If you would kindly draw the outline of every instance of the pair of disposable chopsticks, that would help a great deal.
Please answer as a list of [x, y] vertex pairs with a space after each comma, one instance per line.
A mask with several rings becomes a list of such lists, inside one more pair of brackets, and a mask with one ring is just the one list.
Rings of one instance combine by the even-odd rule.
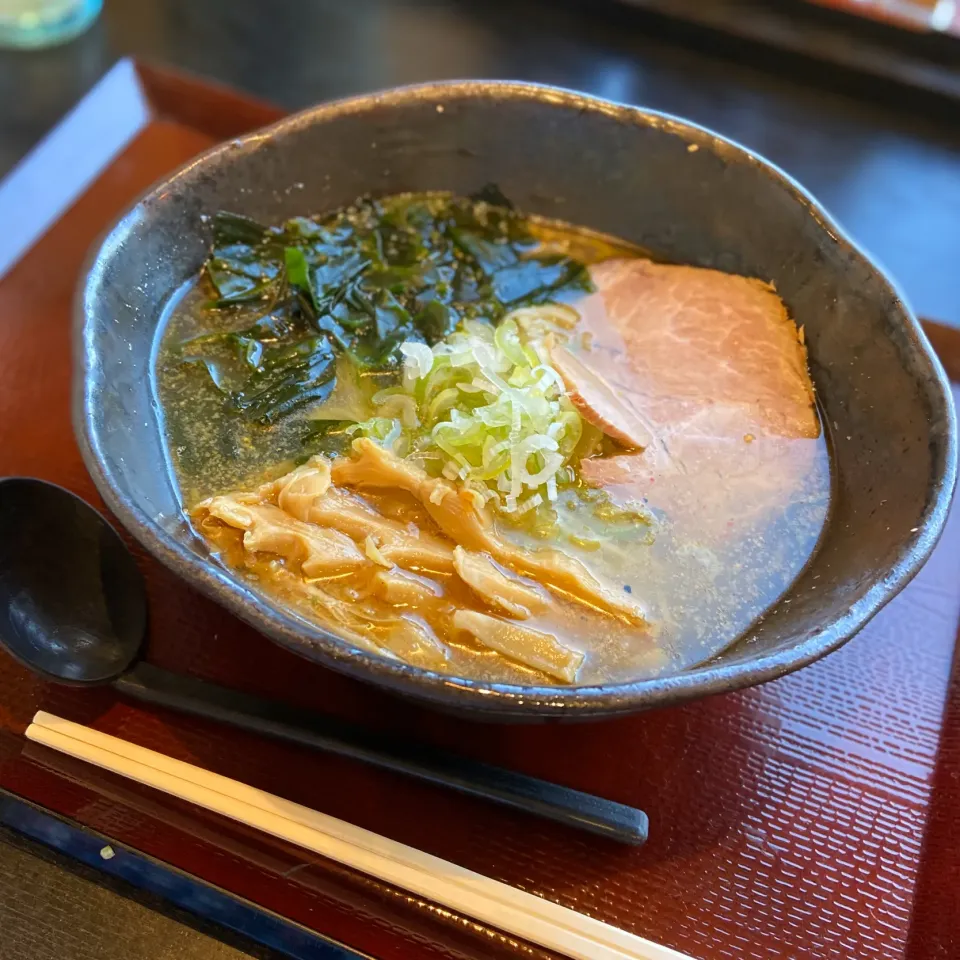
[[692, 960], [680, 953], [400, 843], [242, 783], [41, 711], [26, 732], [28, 739], [271, 834], [522, 939], [577, 960]]

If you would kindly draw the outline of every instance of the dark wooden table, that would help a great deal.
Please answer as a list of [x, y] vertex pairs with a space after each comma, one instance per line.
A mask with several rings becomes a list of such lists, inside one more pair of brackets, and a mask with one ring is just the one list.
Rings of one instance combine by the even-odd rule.
[[[721, 47], [709, 54], [682, 45], [675, 31], [664, 31], [641, 12], [605, 4], [523, 0], [392, 0], [271, 0], [269, 7], [254, 0], [109, 0], [103, 18], [86, 36], [60, 49], [31, 53], [0, 53], [0, 174], [7, 172], [121, 55], [137, 54], [217, 78], [289, 108], [373, 88], [446, 77], [507, 77], [550, 82], [687, 116], [762, 152], [807, 185], [897, 278], [920, 313], [960, 326], [960, 130], [957, 123], [825, 87], [815, 76], [783, 76], [739, 61]], [[0, 833], [0, 960], [36, 960], [47, 957], [225, 957], [268, 954], [208, 926], [182, 923], [183, 917], [118, 885], [103, 886], [92, 871], [76, 868], [24, 840]]]

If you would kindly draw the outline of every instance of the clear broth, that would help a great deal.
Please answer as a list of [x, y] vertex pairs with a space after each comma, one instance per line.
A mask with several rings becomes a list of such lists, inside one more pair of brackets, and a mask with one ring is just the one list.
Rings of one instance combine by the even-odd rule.
[[[812, 557], [828, 517], [830, 498], [829, 450], [823, 429], [817, 439], [781, 441], [780, 457], [795, 458], [798, 466], [778, 510], [753, 518], [737, 507], [737, 484], [744, 484], [741, 504], [748, 505], [752, 493], [735, 450], [722, 453], [709, 477], [684, 477], [669, 512], [660, 510], [652, 542], [641, 529], [635, 538], [605, 543], [598, 552], [562, 546], [614, 590], [626, 590], [645, 607], [655, 630], [637, 629], [566, 603], [549, 622], [529, 621], [529, 625], [556, 633], [565, 644], [586, 653], [577, 684], [620, 682], [676, 673], [718, 654], [782, 596]], [[274, 427], [257, 426], [224, 410], [223, 398], [203, 366], [183, 363], [177, 349], [185, 340], [214, 331], [243, 329], [250, 321], [242, 306], [230, 311], [204, 310], [209, 293], [200, 279], [186, 284], [168, 306], [159, 329], [154, 369], [155, 389], [164, 417], [170, 461], [186, 512], [210, 495], [243, 489], [282, 475], [314, 449], [309, 439], [314, 425], [306, 413], [295, 413]], [[293, 580], [268, 559], [244, 564], [237, 531], [228, 531], [216, 540], [225, 562], [265, 595], [309, 619], [318, 618], [298, 597]], [[615, 257], [632, 257], [649, 254], [615, 240], [565, 224], [531, 220], [539, 239], [589, 264]], [[507, 682], [551, 682], [543, 676], [467, 640], [451, 643], [450, 671], [460, 676]], [[717, 516], [707, 491], [732, 484], [726, 508], [731, 516]], [[501, 524], [501, 535], [534, 549], [544, 543]], [[387, 497], [368, 497], [373, 506], [387, 508]]]

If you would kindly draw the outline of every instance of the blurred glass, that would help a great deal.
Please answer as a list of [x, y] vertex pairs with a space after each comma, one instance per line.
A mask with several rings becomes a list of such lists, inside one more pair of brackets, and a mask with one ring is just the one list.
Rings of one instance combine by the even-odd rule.
[[102, 6], [102, 0], [0, 0], [0, 47], [36, 48], [48, 46], [66, 41], [84, 31], [98, 15]]
[[925, 31], [933, 30], [952, 33], [960, 33], [960, 2], [956, 0], [812, 0], [817, 4], [838, 8], [846, 12], [884, 21], [903, 28]]

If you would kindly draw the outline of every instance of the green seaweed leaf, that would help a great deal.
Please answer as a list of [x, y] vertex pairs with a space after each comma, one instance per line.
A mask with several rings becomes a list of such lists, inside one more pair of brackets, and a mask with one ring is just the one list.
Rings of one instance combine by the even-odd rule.
[[[213, 247], [204, 271], [216, 294], [210, 309], [224, 313], [217, 325], [224, 331], [200, 336], [183, 345], [184, 362], [202, 362], [219, 371], [225, 343], [233, 350], [241, 387], [228, 395], [231, 410], [266, 424], [329, 394], [335, 381], [335, 355], [344, 353], [366, 372], [394, 369], [398, 362], [398, 346], [407, 339], [435, 344], [468, 318], [497, 323], [510, 308], [564, 297], [591, 288], [587, 269], [569, 258], [538, 254], [536, 241], [523, 218], [495, 185], [488, 185], [469, 198], [422, 194], [361, 201], [325, 218], [292, 217], [279, 227], [267, 227], [248, 217], [225, 211], [213, 217]], [[244, 321], [231, 330], [227, 311], [239, 311]]]

